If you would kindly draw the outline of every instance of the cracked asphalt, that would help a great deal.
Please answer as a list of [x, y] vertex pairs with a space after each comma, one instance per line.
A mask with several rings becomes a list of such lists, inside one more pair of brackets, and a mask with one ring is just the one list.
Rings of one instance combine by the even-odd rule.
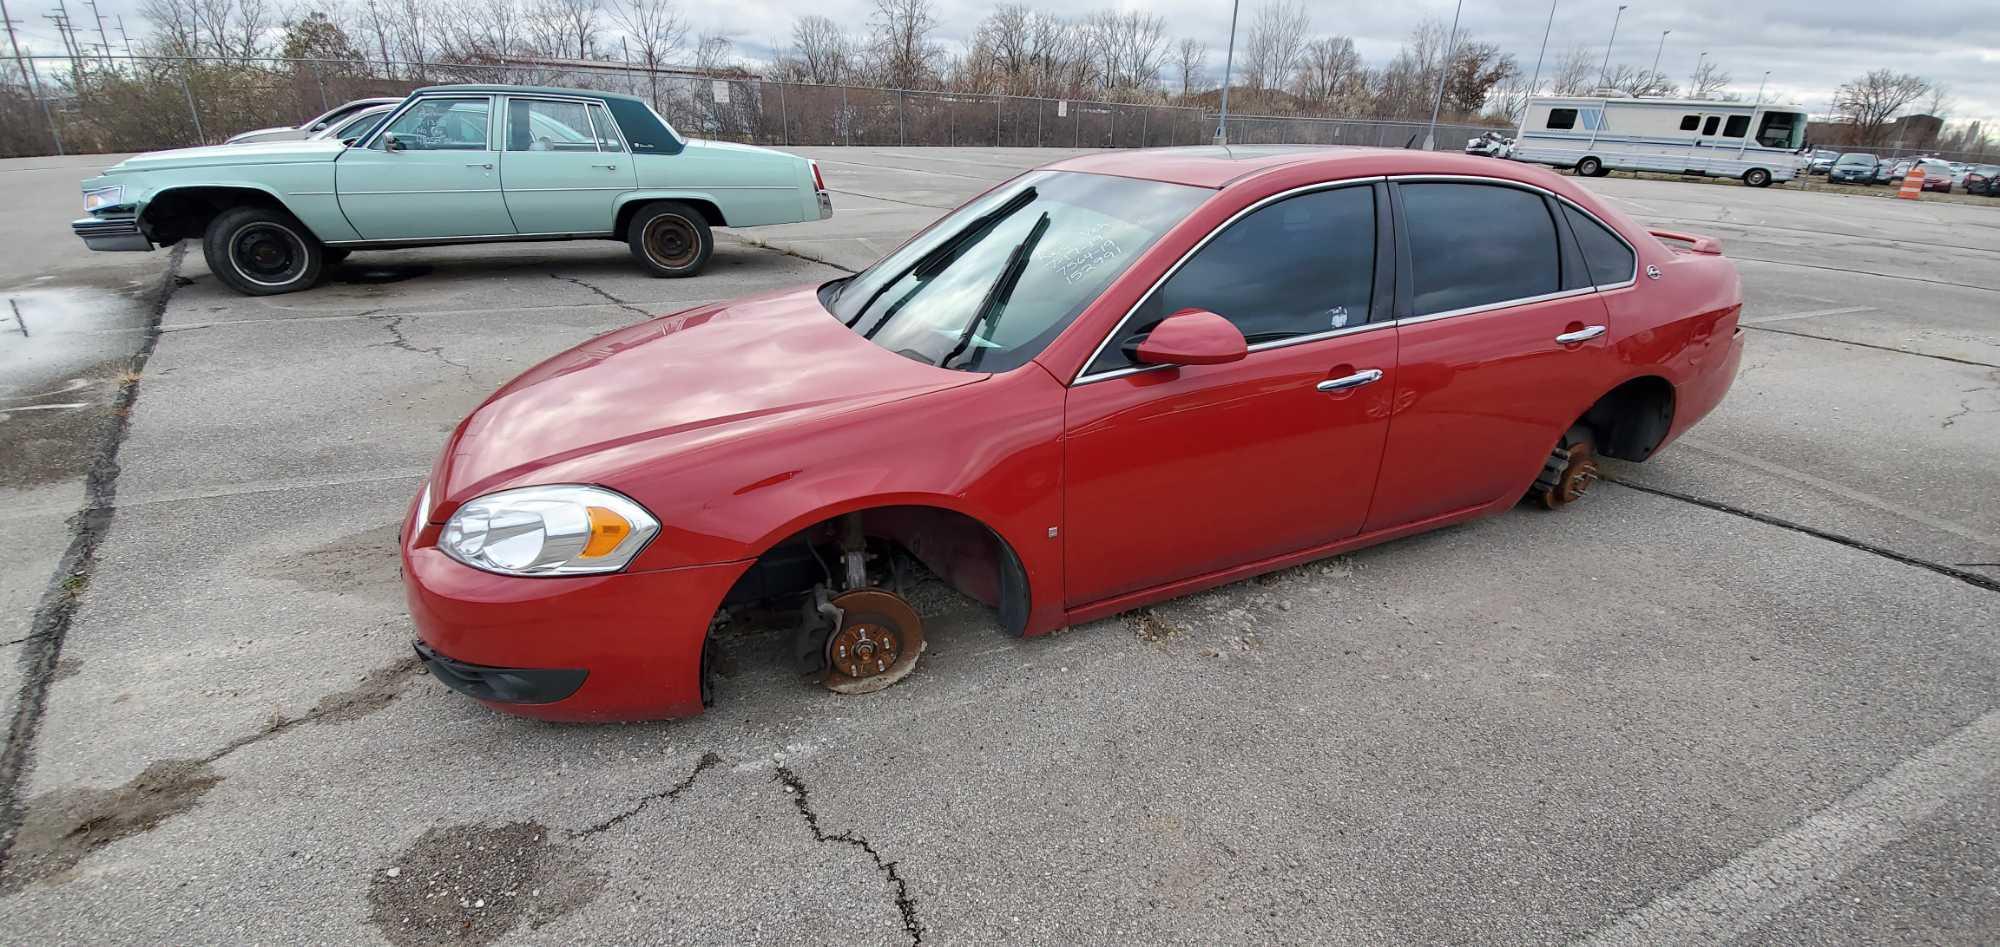
[[1026, 641], [1005, 637], [988, 613], [940, 587], [921, 595], [931, 646], [910, 680], [866, 698], [826, 694], [783, 672], [771, 629], [732, 627], [715, 709], [691, 722], [565, 727], [496, 716], [414, 670], [393, 548], [400, 516], [454, 422], [512, 375], [581, 340], [654, 314], [857, 269], [981, 188], [1065, 151], [811, 148], [836, 195], [832, 221], [727, 233], [702, 278], [652, 280], [612, 242], [458, 248], [355, 255], [309, 293], [250, 300], [220, 288], [195, 254], [87, 255], [66, 231], [76, 181], [113, 158], [0, 162], [0, 190], [20, 211], [0, 226], [0, 293], [23, 307], [30, 333], [0, 341], [0, 601], [0, 930], [15, 943], [1380, 943], [1992, 943], [2000, 926], [2000, 208], [1613, 178], [1586, 182], [1643, 222], [1719, 236], [1744, 275], [1749, 351], [1730, 399], [1684, 440], [1558, 515], [1525, 508]]

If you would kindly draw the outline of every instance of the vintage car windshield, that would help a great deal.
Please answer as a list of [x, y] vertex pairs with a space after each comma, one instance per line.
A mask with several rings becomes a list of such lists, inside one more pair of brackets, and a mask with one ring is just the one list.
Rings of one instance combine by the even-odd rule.
[[861, 274], [823, 287], [820, 298], [832, 313], [865, 338], [906, 357], [947, 368], [985, 372], [1008, 371], [1032, 359], [1149, 246], [1213, 192], [1189, 186], [1085, 173], [1042, 171], [1020, 176], [963, 208]]

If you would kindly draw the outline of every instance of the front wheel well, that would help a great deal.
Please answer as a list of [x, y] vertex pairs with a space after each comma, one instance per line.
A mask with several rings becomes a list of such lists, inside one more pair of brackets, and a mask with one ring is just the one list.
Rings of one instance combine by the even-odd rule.
[[1662, 377], [1648, 375], [1628, 380], [1604, 395], [1583, 414], [1578, 423], [1590, 430], [1598, 454], [1635, 462], [1647, 460], [1665, 439], [1671, 427], [1675, 408], [1675, 394], [1672, 384]]
[[219, 186], [176, 188], [160, 193], [147, 202], [139, 221], [155, 244], [168, 245], [183, 239], [200, 239], [213, 219], [226, 209], [242, 206], [268, 207], [289, 213], [281, 201], [266, 192], [253, 188]]
[[646, 206], [669, 201], [686, 205], [700, 213], [710, 227], [724, 227], [729, 226], [720, 208], [710, 200], [688, 197], [641, 199], [629, 201], [618, 209], [612, 233], [622, 239], [636, 214]]

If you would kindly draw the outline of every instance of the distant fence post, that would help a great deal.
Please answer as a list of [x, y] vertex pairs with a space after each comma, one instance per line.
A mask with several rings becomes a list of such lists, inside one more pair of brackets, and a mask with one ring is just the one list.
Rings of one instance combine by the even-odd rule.
[[898, 124], [898, 143], [899, 147], [904, 145], [905, 137], [905, 120], [904, 115], [905, 109], [904, 102], [905, 94], [900, 88], [897, 92]]
[[198, 144], [205, 144], [206, 140], [201, 124], [195, 98], [192, 93], [188, 75], [192, 68], [192, 61], [183, 63], [183, 68], [180, 73], [180, 79], [193, 122]]
[[781, 81], [778, 85], [780, 95], [781, 117], [781, 129], [784, 142], [787, 146], [791, 145], [788, 122], [786, 100], [785, 84]]
[[319, 63], [315, 61], [309, 64], [321, 98], [323, 112], [330, 110], [324, 79]]
[[843, 84], [840, 88], [841, 99], [840, 118], [839, 126], [843, 143], [851, 146], [851, 121], [848, 103], [848, 87]]
[[1004, 96], [996, 95], [996, 122], [995, 147], [1003, 147], [1001, 130], [1003, 118], [1002, 113], [1004, 106]]

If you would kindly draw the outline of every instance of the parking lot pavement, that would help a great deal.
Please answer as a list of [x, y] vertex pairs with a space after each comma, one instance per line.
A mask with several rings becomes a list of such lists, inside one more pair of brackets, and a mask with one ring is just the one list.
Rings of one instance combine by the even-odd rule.
[[[2000, 212], [1609, 178], [1587, 182], [1650, 224], [1717, 233], [1742, 260], [1750, 348], [1732, 397], [1687, 439], [1560, 514], [1524, 509], [1022, 642], [1003, 636], [983, 611], [940, 589], [923, 598], [932, 647], [910, 680], [866, 699], [830, 695], [779, 671], [774, 630], [733, 630], [716, 708], [692, 722], [559, 727], [494, 715], [414, 673], [393, 549], [398, 521], [449, 428], [492, 389], [538, 360], [601, 331], [699, 302], [829, 277], [867, 263], [950, 206], [1052, 153], [996, 149], [811, 149], [837, 195], [832, 221], [733, 233], [698, 280], [650, 280], [611, 242], [408, 251], [357, 257], [315, 291], [254, 301], [226, 293], [192, 256], [182, 261], [117, 459], [116, 502], [54, 671], [27, 682], [47, 697], [29, 773], [10, 790], [27, 815], [0, 875], [0, 909], [19, 938], [38, 942], [785, 943], [1524, 941], [1979, 942], [1997, 921], [2000, 821], [2000, 516], [1992, 509], [2000, 460]], [[41, 545], [6, 554], [9, 581], [65, 542], [62, 497], [38, 495], [0, 525]]]

